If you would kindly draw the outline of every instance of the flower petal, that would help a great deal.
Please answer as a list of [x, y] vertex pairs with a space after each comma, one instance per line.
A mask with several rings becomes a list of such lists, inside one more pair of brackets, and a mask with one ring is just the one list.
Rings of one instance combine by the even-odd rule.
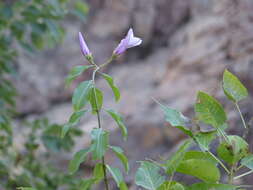
[[81, 32], [79, 32], [79, 39], [81, 51], [82, 52], [84, 56], [90, 55], [91, 53], [85, 41]]

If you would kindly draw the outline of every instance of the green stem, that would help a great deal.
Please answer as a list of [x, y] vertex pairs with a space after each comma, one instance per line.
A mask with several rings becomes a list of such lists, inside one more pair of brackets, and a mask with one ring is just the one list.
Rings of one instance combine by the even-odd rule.
[[252, 170], [250, 171], [249, 171], [238, 176], [234, 177], [234, 180], [236, 180], [240, 178], [253, 173], [253, 170]]
[[206, 151], [221, 165], [228, 174], [230, 174], [230, 172], [224, 164], [211, 152], [208, 150]]
[[229, 180], [228, 179], [228, 184], [233, 184], [234, 176], [235, 169], [237, 164], [233, 164], [230, 169]]
[[[96, 68], [93, 72], [92, 79], [94, 87], [93, 87], [95, 98], [96, 113], [97, 117], [98, 127], [102, 129], [100, 114], [100, 111], [98, 109], [97, 102], [97, 98], [95, 86], [95, 80], [96, 72], [101, 68], [99, 67], [96, 65], [95, 64]], [[104, 182], [106, 190], [109, 190], [109, 186], [108, 181], [107, 174], [105, 161], [105, 157], [103, 155], [102, 159], [103, 173], [104, 178]]]
[[247, 129], [248, 128], [245, 121], [240, 109], [239, 105], [236, 103], [235, 104], [235, 105], [240, 115], [241, 119], [243, 123], [244, 128]]

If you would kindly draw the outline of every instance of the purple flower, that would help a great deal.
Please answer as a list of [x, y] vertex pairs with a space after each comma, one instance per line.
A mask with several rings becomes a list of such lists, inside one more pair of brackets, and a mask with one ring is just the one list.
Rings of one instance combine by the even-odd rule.
[[79, 32], [79, 39], [81, 51], [84, 56], [91, 56], [91, 53], [83, 37], [81, 32]]
[[130, 28], [125, 38], [121, 40], [121, 41], [114, 51], [113, 53], [117, 55], [119, 55], [126, 51], [126, 49], [140, 45], [142, 42], [143, 41], [139, 38], [134, 36], [133, 31], [133, 30], [134, 29]]

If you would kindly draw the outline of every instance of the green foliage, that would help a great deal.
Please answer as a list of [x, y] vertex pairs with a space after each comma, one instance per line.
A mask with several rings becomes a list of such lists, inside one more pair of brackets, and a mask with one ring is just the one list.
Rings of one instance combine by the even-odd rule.
[[111, 149], [120, 160], [124, 166], [126, 172], [130, 171], [129, 170], [128, 158], [124, 155], [123, 151], [120, 147], [114, 146], [109, 146]]
[[96, 111], [100, 111], [102, 107], [103, 103], [103, 92], [101, 91], [97, 88], [92, 88], [94, 89], [90, 90], [89, 94], [89, 98], [90, 104], [92, 108], [92, 113], [95, 114], [98, 112]]
[[136, 173], [135, 180], [136, 184], [150, 190], [156, 190], [160, 185], [164, 183], [165, 179], [165, 177], [161, 176], [159, 173], [160, 168], [156, 165], [150, 162], [144, 161], [142, 161], [141, 164]]
[[199, 92], [197, 96], [197, 101], [195, 105], [195, 111], [199, 120], [216, 128], [218, 128], [222, 126], [226, 121], [227, 119], [226, 114], [222, 106], [216, 99], [209, 95], [203, 92]]
[[[244, 189], [239, 186], [234, 186], [233, 181], [247, 175], [252, 174], [253, 166], [253, 159], [252, 154], [249, 153], [249, 145], [242, 137], [234, 135], [227, 135], [225, 131], [228, 127], [226, 114], [221, 104], [213, 97], [204, 92], [198, 92], [197, 99], [195, 106], [195, 115], [192, 122], [179, 111], [163, 105], [156, 101], [160, 106], [164, 113], [166, 121], [170, 123], [171, 126], [179, 129], [191, 139], [185, 141], [178, 149], [175, 153], [171, 154], [169, 160], [165, 160], [165, 164], [160, 164], [157, 162], [152, 163], [152, 169], [147, 169], [141, 165], [141, 167], [137, 170], [138, 178], [135, 179], [137, 185], [144, 187], [145, 189], [168, 190], [229, 190]], [[228, 99], [233, 101], [238, 106], [236, 106], [245, 127], [246, 124], [239, 107], [237, 103], [241, 100], [247, 97], [247, 90], [235, 75], [225, 70], [223, 77], [223, 89]], [[195, 177], [203, 181], [203, 182], [190, 185], [183, 185], [176, 181], [173, 181], [174, 174], [175, 172]], [[215, 142], [219, 137], [220, 143], [216, 149], [217, 151], [218, 157], [209, 149], [210, 144], [217, 144]], [[226, 171], [228, 176], [227, 181], [222, 180], [219, 165]], [[250, 171], [235, 177], [235, 174], [244, 166], [251, 170]], [[170, 175], [169, 181], [165, 181], [165, 178], [159, 173], [160, 169], [164, 169], [166, 174]], [[195, 142], [198, 146], [200, 150], [190, 150], [192, 142]], [[216, 128], [211, 130], [202, 129], [203, 124]], [[154, 186], [152, 183], [159, 182], [159, 179], [163, 179], [163, 183]], [[221, 162], [220, 157], [225, 163]], [[241, 166], [237, 167], [240, 162]], [[150, 162], [142, 162], [146, 164]], [[223, 184], [224, 182], [229, 184]]]
[[98, 128], [100, 129], [94, 129], [91, 131], [91, 135], [92, 141], [91, 148], [93, 155], [93, 159], [96, 160], [102, 159], [102, 158], [107, 150], [109, 142], [109, 134], [108, 132], [103, 130], [104, 129]]
[[223, 89], [227, 97], [231, 100], [235, 102], [239, 102], [240, 100], [245, 99], [248, 95], [247, 89], [244, 86], [237, 77], [227, 70], [225, 70], [223, 76]]
[[118, 88], [114, 83], [114, 81], [112, 77], [111, 76], [104, 73], [102, 75], [103, 77], [107, 82], [111, 88], [114, 94], [115, 100], [115, 101], [119, 101], [120, 97], [120, 92]]
[[245, 140], [238, 136], [232, 135], [228, 136], [227, 137], [229, 141], [229, 142], [224, 141], [224, 142], [221, 143], [217, 149], [217, 154], [218, 152], [219, 157], [225, 161], [230, 164], [234, 164], [236, 163], [248, 154], [248, 144]]
[[72, 102], [74, 111], [79, 111], [88, 103], [89, 99], [89, 95], [90, 91], [93, 87], [93, 83], [90, 79], [90, 81], [85, 81], [79, 84], [77, 88], [75, 90], [72, 98]]
[[127, 129], [124, 123], [123, 124], [123, 119], [121, 115], [115, 111], [111, 109], [110, 110], [106, 110], [109, 115], [114, 119], [120, 129], [121, 129], [122, 135], [126, 141], [128, 134]]
[[88, 147], [88, 149], [84, 149], [79, 151], [76, 153], [75, 152], [74, 158], [70, 161], [69, 168], [69, 172], [70, 174], [74, 174], [79, 168], [80, 164], [85, 161], [87, 154], [91, 151]]

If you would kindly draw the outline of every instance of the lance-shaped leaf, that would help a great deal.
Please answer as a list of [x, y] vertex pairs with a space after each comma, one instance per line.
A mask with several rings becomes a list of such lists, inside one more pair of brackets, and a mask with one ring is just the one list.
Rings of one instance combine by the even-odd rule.
[[219, 170], [216, 165], [212, 162], [208, 160], [200, 159], [188, 159], [190, 160], [185, 160], [181, 162], [176, 171], [180, 173], [181, 173], [193, 176], [198, 178], [206, 182], [210, 182], [214, 183], [220, 180], [220, 174]]
[[91, 65], [79, 65], [74, 67], [73, 67], [70, 72], [65, 81], [66, 85], [69, 86], [73, 80], [74, 80], [84, 72], [88, 69], [95, 66]]
[[166, 163], [165, 165], [166, 167], [166, 171], [167, 173], [172, 175], [177, 169], [180, 164], [183, 160], [185, 154], [187, 150], [192, 143], [192, 140], [186, 140], [180, 147], [170, 158]]
[[97, 163], [95, 166], [94, 170], [93, 171], [93, 178], [96, 179], [96, 183], [99, 183], [104, 177], [103, 164], [101, 163]]
[[86, 110], [81, 110], [83, 111], [78, 111], [73, 113], [70, 118], [67, 124], [64, 125], [61, 132], [61, 138], [64, 138], [67, 133], [71, 127], [73, 127], [79, 124], [81, 117], [88, 111]]
[[100, 128], [96, 128], [91, 131], [91, 135], [92, 143], [91, 148], [93, 155], [93, 159], [96, 160], [102, 159], [107, 149], [109, 140], [109, 133]]
[[198, 119], [206, 124], [212, 125], [212, 126], [216, 128], [220, 128], [226, 121], [227, 119], [226, 114], [222, 106], [216, 99], [209, 95], [203, 92], [199, 92], [197, 97], [197, 101], [195, 105], [195, 110]]
[[77, 88], [75, 89], [72, 99], [72, 104], [75, 111], [79, 111], [80, 110], [87, 104], [88, 100], [88, 95], [93, 85], [92, 86], [92, 82], [91, 80], [89, 81], [85, 81], [79, 84]]
[[121, 161], [124, 166], [126, 172], [130, 171], [129, 170], [128, 158], [124, 155], [124, 151], [119, 147], [115, 146], [110, 146], [110, 147], [112, 150]]
[[245, 166], [250, 169], [253, 170], [253, 154], [251, 154], [247, 156], [241, 160], [241, 165]]
[[185, 190], [184, 186], [181, 184], [175, 181], [167, 181], [163, 183], [157, 190]]
[[121, 130], [122, 135], [126, 141], [128, 134], [127, 129], [124, 123], [123, 124], [123, 119], [121, 115], [115, 111], [110, 109], [111, 110], [106, 110], [107, 113], [114, 119], [118, 126]]
[[164, 183], [165, 179], [165, 177], [160, 175], [159, 173], [160, 169], [158, 166], [150, 162], [144, 161], [143, 162], [142, 160], [141, 165], [138, 169], [135, 176], [135, 180], [136, 184], [146, 189], [152, 190], [156, 190], [160, 185]]
[[75, 152], [74, 158], [70, 161], [69, 168], [69, 172], [70, 174], [74, 174], [79, 168], [80, 164], [85, 161], [87, 155], [91, 150], [88, 148], [86, 149], [81, 150], [76, 153]]
[[120, 187], [120, 185], [123, 181], [124, 183], [123, 178], [123, 177], [120, 170], [118, 168], [114, 168], [108, 165], [106, 165], [107, 170], [111, 173], [112, 176], [118, 187]]
[[224, 92], [229, 99], [235, 102], [237, 102], [247, 97], [248, 96], [248, 92], [244, 85], [243, 85], [237, 77], [227, 70], [225, 70], [223, 76], [223, 88]]
[[107, 82], [111, 88], [113, 92], [115, 99], [115, 101], [119, 101], [120, 97], [120, 92], [118, 88], [115, 84], [113, 79], [110, 75], [103, 73], [102, 75], [103, 77]]
[[90, 91], [89, 96], [89, 100], [92, 108], [92, 112], [94, 115], [97, 111], [101, 110], [103, 103], [103, 92], [97, 88], [92, 88]]
[[187, 190], [234, 190], [238, 189], [238, 187], [233, 185], [223, 184], [218, 184], [202, 183], [197, 183], [195, 184], [194, 184], [187, 188]]
[[169, 107], [163, 105], [158, 102], [160, 106], [164, 112], [165, 118], [166, 121], [170, 123], [170, 125], [179, 129], [188, 136], [193, 137], [193, 134], [190, 129], [186, 127], [189, 120], [189, 119], [182, 114], [182, 113], [176, 110]]

